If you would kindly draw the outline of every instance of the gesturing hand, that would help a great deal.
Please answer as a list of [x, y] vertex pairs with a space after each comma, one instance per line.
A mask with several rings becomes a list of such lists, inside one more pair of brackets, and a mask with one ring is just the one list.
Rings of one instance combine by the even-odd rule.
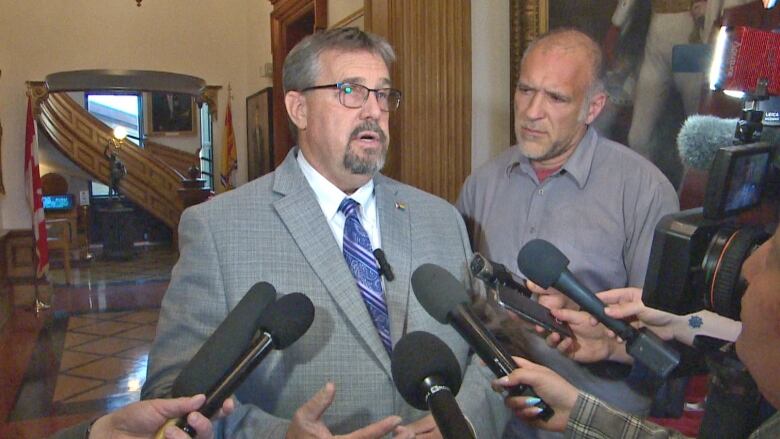
[[390, 416], [346, 435], [334, 436], [321, 419], [324, 413], [335, 399], [335, 385], [329, 382], [295, 412], [286, 435], [286, 439], [327, 439], [337, 437], [347, 439], [378, 439], [389, 433], [393, 432], [396, 438], [413, 438], [414, 434], [411, 430], [400, 426], [401, 418], [397, 416]]

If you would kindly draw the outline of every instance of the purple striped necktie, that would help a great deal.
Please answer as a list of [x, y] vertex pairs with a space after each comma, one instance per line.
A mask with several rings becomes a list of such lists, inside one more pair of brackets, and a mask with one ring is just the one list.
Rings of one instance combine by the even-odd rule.
[[366, 231], [361, 224], [358, 215], [359, 203], [350, 198], [344, 198], [338, 209], [346, 217], [343, 240], [343, 253], [346, 261], [356, 281], [364, 302], [371, 316], [380, 338], [389, 355], [392, 351], [392, 343], [390, 333], [389, 316], [383, 293], [378, 263], [373, 255], [371, 242]]

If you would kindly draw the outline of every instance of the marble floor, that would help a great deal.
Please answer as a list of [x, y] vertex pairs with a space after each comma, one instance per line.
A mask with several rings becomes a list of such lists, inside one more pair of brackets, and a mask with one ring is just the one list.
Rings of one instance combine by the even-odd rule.
[[60, 429], [80, 421], [92, 418], [137, 400], [144, 381], [149, 348], [154, 336], [160, 302], [178, 254], [168, 245], [160, 246], [137, 246], [135, 258], [125, 261], [108, 261], [101, 258], [97, 248], [93, 260], [74, 264], [72, 285], [65, 285], [64, 274], [55, 262], [49, 276], [53, 285], [51, 308], [38, 314], [28, 309], [17, 308], [0, 334], [0, 438], [36, 438], [45, 437]]

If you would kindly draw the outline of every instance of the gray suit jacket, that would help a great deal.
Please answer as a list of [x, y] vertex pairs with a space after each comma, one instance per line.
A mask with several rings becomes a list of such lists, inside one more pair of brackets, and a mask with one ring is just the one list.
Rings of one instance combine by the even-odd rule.
[[[315, 320], [306, 334], [286, 350], [270, 354], [235, 394], [243, 405], [220, 426], [221, 431], [231, 437], [283, 437], [294, 412], [329, 380], [336, 384], [336, 399], [323, 418], [334, 433], [349, 432], [395, 413], [410, 422], [424, 415], [406, 404], [393, 386], [389, 357], [380, 340], [347, 265], [311, 189], [295, 161], [296, 148], [274, 172], [184, 212], [179, 226], [180, 256], [163, 302], [155, 341], [151, 351], [143, 398], [165, 395], [180, 370], [253, 284], [263, 280], [274, 285], [279, 293], [304, 292], [315, 305]], [[461, 218], [452, 205], [443, 200], [378, 174], [375, 178], [375, 192], [383, 249], [396, 277], [394, 281], [385, 283], [393, 343], [409, 331], [424, 330], [437, 335], [451, 347], [464, 368], [469, 361], [467, 346], [449, 326], [439, 324], [419, 305], [410, 287], [411, 272], [427, 261], [443, 266], [466, 283], [468, 278], [467, 263], [471, 253], [468, 238]], [[482, 438], [499, 437], [507, 415], [500, 398], [489, 387], [487, 368], [475, 365], [468, 366], [458, 401]]]

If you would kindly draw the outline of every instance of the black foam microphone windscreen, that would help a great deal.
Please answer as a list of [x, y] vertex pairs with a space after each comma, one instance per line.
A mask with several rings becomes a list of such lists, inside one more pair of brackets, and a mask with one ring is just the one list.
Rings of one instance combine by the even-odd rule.
[[440, 376], [455, 396], [459, 390], [462, 381], [460, 366], [454, 354], [445, 343], [432, 334], [421, 331], [407, 333], [394, 347], [392, 354], [391, 371], [396, 388], [407, 403], [420, 410], [428, 410], [425, 391], [421, 385], [426, 378], [436, 375]]
[[471, 301], [463, 285], [451, 274], [441, 267], [434, 264], [422, 264], [412, 273], [411, 282], [415, 296], [425, 310], [435, 319], [443, 324], [449, 324], [449, 314], [459, 305]]
[[460, 409], [455, 398], [460, 388], [462, 378], [459, 364], [454, 354], [445, 343], [432, 334], [420, 331], [407, 334], [400, 339], [393, 350], [391, 368], [393, 379], [400, 394], [411, 405], [421, 410], [430, 410], [443, 439], [475, 439], [475, 434]]
[[190, 396], [202, 393], [206, 393], [215, 386], [224, 375], [228, 372], [235, 361], [249, 346], [258, 329], [258, 324], [265, 308], [276, 299], [276, 292], [273, 286], [266, 282], [259, 282], [254, 285], [232, 310], [182, 370], [174, 382], [171, 393], [173, 397]]
[[310, 299], [303, 294], [297, 292], [284, 295], [271, 305], [267, 309], [261, 316], [258, 325], [259, 329], [268, 333], [273, 341], [274, 348], [278, 350], [284, 349], [299, 339], [310, 327], [314, 318], [314, 307]]

